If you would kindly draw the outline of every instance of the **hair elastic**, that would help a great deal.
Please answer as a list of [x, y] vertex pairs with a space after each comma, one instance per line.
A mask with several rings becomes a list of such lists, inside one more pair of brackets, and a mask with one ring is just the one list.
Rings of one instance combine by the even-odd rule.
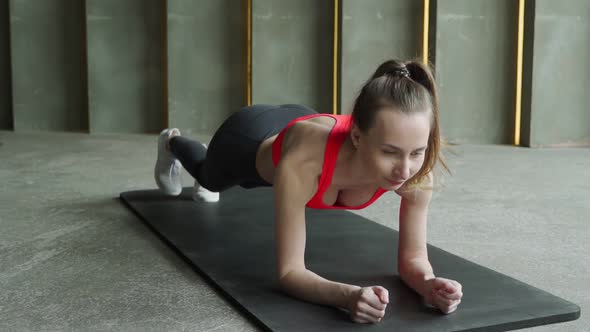
[[395, 69], [387, 73], [394, 76], [410, 77], [410, 73], [406, 67], [401, 68]]

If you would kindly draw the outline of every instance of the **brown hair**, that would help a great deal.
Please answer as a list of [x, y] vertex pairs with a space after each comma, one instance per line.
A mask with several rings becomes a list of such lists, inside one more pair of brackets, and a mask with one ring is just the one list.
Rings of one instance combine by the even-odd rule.
[[420, 169], [408, 182], [409, 186], [420, 185], [434, 168], [437, 162], [441, 163], [445, 170], [450, 173], [449, 169], [442, 157], [441, 148], [444, 144], [440, 134], [438, 111], [438, 95], [435, 80], [430, 67], [419, 60], [413, 60], [404, 62], [399, 60], [388, 60], [380, 65], [372, 76], [364, 85], [354, 103], [352, 114], [353, 121], [364, 134], [374, 125], [376, 113], [384, 107], [393, 108], [398, 111], [405, 113], [431, 111], [431, 123], [424, 163]]

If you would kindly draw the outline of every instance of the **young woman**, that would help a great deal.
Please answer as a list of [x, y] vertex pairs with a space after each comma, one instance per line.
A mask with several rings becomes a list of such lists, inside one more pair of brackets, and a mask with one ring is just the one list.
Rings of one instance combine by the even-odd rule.
[[166, 129], [160, 134], [155, 176], [159, 188], [166, 194], [179, 195], [182, 189], [179, 176], [181, 165], [195, 178], [194, 198], [208, 202], [218, 201], [220, 192], [235, 185], [244, 187], [273, 186], [276, 214], [277, 272], [282, 290], [298, 299], [347, 309], [353, 322], [372, 323], [382, 320], [389, 299], [387, 290], [380, 286], [361, 287], [327, 280], [305, 268], [304, 253], [306, 240], [305, 225], [305, 207], [324, 209], [361, 209], [371, 204], [387, 191], [394, 191], [401, 196], [399, 233], [398, 269], [401, 279], [423, 297], [426, 305], [438, 308], [444, 313], [453, 312], [461, 301], [463, 287], [456, 281], [435, 276], [427, 255], [426, 236], [427, 210], [432, 194], [433, 170], [437, 162], [447, 168], [440, 156], [440, 141], [436, 87], [430, 68], [418, 61], [389, 60], [381, 64], [362, 88], [357, 98], [351, 115], [321, 114], [300, 105], [255, 105], [244, 108], [230, 116], [215, 133], [208, 148], [204, 144], [182, 137], [178, 129]]

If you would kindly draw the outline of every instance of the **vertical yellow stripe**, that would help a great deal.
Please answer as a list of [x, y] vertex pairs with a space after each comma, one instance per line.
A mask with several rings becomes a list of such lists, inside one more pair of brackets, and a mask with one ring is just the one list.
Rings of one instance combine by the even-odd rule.
[[516, 83], [515, 113], [514, 130], [514, 143], [517, 147], [520, 145], [521, 135], [521, 127], [522, 83], [522, 75], [524, 40], [524, 20], [525, 0], [519, 0], [518, 15], [518, 33], [517, 56]]
[[252, 0], [247, 0], [247, 64], [246, 100], [247, 105], [252, 105]]
[[[82, 75], [82, 92], [84, 100], [84, 106], [86, 114], [86, 124], [85, 133], [91, 133], [92, 124], [91, 123], [89, 88], [88, 73], [89, 68], [88, 59], [88, 32], [87, 23], [88, 25], [87, 16], [87, 1], [83, 1], [82, 4], [82, 26], [81, 24], [82, 30], [81, 34], [82, 36], [82, 49], [81, 51], [83, 64]], [[13, 108], [12, 121], [12, 129], [14, 130], [15, 126], [14, 115], [14, 110]], [[10, 35], [8, 41], [10, 46]]]
[[168, 100], [169, 96], [168, 85], [169, 85], [168, 78], [168, 39], [167, 16], [168, 11], [167, 4], [167, 0], [162, 1], [163, 8], [161, 17], [162, 49], [162, 113], [163, 118], [162, 121], [163, 128], [169, 128], [169, 109]]
[[423, 63], [428, 64], [428, 60], [429, 54], [428, 50], [429, 44], [429, 26], [430, 12], [430, 0], [424, 0], [423, 24], [423, 30], [422, 59]]
[[339, 26], [339, 0], [334, 0], [334, 12], [333, 19], [334, 23], [333, 32], [333, 114], [337, 114], [338, 112], [338, 50]]

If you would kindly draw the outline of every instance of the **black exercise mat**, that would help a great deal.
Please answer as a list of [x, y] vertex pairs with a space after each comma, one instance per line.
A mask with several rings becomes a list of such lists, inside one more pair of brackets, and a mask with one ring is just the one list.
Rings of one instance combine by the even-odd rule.
[[309, 269], [328, 279], [362, 286], [380, 285], [389, 289], [390, 301], [384, 319], [378, 324], [360, 324], [352, 322], [344, 311], [331, 307], [304, 302], [286, 295], [277, 288], [274, 236], [274, 201], [271, 187], [246, 189], [234, 187], [221, 194], [221, 201], [214, 203], [197, 203], [190, 199], [190, 188], [186, 188], [180, 197], [167, 197], [156, 190], [124, 192], [119, 197], [167, 243], [192, 264], [194, 268], [243, 312], [266, 329], [278, 331], [362, 331], [504, 331], [573, 320], [580, 317], [580, 307], [546, 292], [429, 245], [429, 257], [436, 275], [457, 280], [464, 286], [464, 296], [455, 314], [443, 315], [438, 310], [425, 307], [419, 296], [401, 282], [397, 274], [397, 250], [398, 232], [350, 212], [341, 210], [306, 210], [307, 230], [306, 264]]

